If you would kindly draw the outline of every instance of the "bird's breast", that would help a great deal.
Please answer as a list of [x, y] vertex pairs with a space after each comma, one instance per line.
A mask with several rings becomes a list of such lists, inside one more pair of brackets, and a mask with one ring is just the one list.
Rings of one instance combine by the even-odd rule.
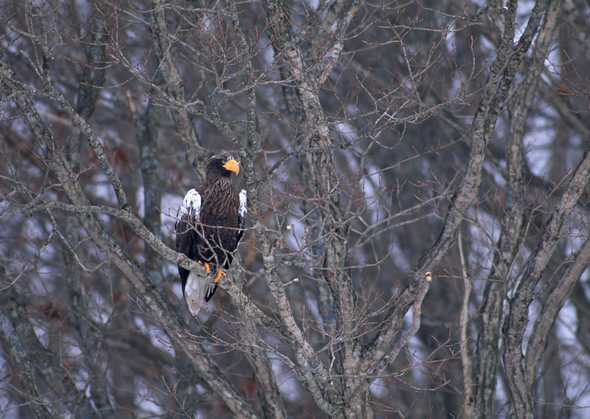
[[234, 190], [230, 181], [225, 179], [216, 182], [208, 186], [204, 192], [204, 200], [201, 212], [201, 222], [207, 226], [217, 226], [238, 227], [239, 196]]

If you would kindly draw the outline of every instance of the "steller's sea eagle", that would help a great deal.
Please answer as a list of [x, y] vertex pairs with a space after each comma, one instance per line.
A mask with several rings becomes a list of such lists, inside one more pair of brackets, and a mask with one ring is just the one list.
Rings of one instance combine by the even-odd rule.
[[[240, 168], [239, 162], [229, 155], [220, 155], [211, 157], [207, 165], [205, 183], [199, 187], [188, 191], [184, 198], [175, 228], [176, 234], [176, 251], [183, 253], [191, 259], [202, 263], [207, 277], [205, 278], [196, 271], [190, 271], [178, 266], [184, 296], [192, 314], [196, 315], [203, 302], [208, 302], [213, 296], [220, 281], [232, 263], [233, 255], [244, 232], [244, 225], [247, 209], [246, 191], [242, 190], [238, 193], [232, 185], [231, 176], [239, 174]], [[212, 281], [207, 278], [212, 275]]]

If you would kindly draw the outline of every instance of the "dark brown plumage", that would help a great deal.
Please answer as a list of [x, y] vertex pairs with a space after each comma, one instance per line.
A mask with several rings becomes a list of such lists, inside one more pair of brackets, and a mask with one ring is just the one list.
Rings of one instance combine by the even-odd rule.
[[[244, 219], [246, 212], [246, 198], [245, 191], [237, 192], [232, 185], [231, 178], [233, 174], [239, 174], [239, 163], [230, 156], [213, 156], [207, 165], [205, 182], [199, 189], [191, 189], [185, 197], [181, 210], [180, 219], [176, 225], [176, 250], [185, 254], [191, 259], [203, 263], [206, 271], [214, 274], [213, 282], [208, 283], [204, 298], [206, 302], [212, 297], [220, 280], [225, 274], [223, 270], [229, 268], [233, 259], [233, 253], [237, 248], [239, 242], [243, 235]], [[183, 290], [186, 296], [190, 272], [179, 266], [179, 274], [182, 280]], [[191, 284], [190, 289], [194, 288]]]

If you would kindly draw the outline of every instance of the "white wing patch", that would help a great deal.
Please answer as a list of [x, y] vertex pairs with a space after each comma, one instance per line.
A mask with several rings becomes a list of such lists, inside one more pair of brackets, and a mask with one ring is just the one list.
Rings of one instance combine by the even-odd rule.
[[242, 189], [239, 194], [239, 215], [243, 218], [246, 216], [247, 212], [247, 194], [246, 190]]
[[188, 214], [192, 215], [198, 221], [200, 214], [201, 204], [202, 200], [200, 195], [196, 189], [190, 189], [185, 196], [183, 202], [181, 209], [181, 215]]

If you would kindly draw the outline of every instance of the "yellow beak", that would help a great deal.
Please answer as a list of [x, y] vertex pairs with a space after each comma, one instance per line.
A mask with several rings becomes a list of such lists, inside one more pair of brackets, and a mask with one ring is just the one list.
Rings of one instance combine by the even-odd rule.
[[239, 162], [233, 159], [231, 159], [227, 161], [223, 166], [225, 169], [236, 174], [237, 175], [239, 174], [240, 168]]

